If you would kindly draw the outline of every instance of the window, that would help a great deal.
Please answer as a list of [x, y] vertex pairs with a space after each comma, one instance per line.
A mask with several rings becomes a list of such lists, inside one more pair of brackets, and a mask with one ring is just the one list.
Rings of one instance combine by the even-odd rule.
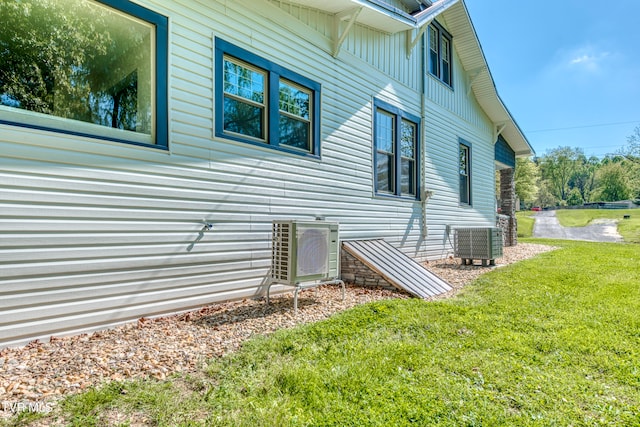
[[216, 39], [216, 68], [218, 77], [216, 81], [216, 136], [268, 147], [279, 150], [303, 155], [320, 156], [320, 85], [300, 75], [285, 69], [267, 60], [220, 39]]
[[459, 145], [459, 181], [460, 203], [463, 205], [471, 205], [471, 146], [464, 141], [461, 141]]
[[167, 148], [167, 18], [141, 6], [127, 1], [104, 0], [100, 1], [82, 0], [48, 1], [32, 0], [4, 2], [2, 8], [3, 20], [13, 24], [0, 26], [0, 123], [9, 124], [144, 145]]
[[224, 58], [224, 96], [224, 129], [229, 132], [263, 141], [266, 140], [266, 83], [267, 77], [266, 73], [230, 58]]
[[439, 25], [434, 22], [429, 27], [428, 35], [429, 39], [429, 67], [430, 73], [446, 84], [452, 87], [452, 69], [451, 64], [452, 60], [451, 43], [451, 35]]
[[374, 157], [375, 194], [404, 197], [418, 199], [419, 189], [418, 177], [419, 173], [418, 152], [419, 134], [419, 118], [407, 113], [381, 101], [375, 100], [374, 105], [375, 112], [374, 123], [374, 142], [375, 146]]

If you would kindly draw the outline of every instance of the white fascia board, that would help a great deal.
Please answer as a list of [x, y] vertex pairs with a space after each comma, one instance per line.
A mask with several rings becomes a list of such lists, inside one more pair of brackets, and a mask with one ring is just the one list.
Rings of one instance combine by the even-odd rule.
[[438, 0], [430, 6], [424, 10], [418, 13], [414, 16], [416, 20], [416, 26], [419, 28], [431, 22], [439, 15], [461, 0]]
[[399, 9], [379, 0], [350, 0], [351, 5], [361, 7], [363, 9], [358, 19], [359, 23], [372, 27], [391, 34], [406, 30], [416, 28], [416, 19], [411, 15]]
[[417, 21], [415, 17], [408, 13], [402, 10], [390, 5], [383, 1], [379, 0], [350, 0], [351, 2], [368, 8], [398, 21], [408, 26], [415, 26]]

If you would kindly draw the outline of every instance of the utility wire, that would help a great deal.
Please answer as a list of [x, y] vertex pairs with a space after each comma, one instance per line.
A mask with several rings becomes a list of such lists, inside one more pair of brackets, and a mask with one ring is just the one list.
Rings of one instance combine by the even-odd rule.
[[545, 129], [533, 130], [525, 131], [525, 133], [532, 133], [549, 132], [567, 130], [586, 128], [602, 127], [609, 126], [614, 126], [619, 125], [630, 124], [634, 123], [640, 125], [640, 120], [633, 121], [608, 123], [598, 124], [586, 125], [558, 128]]

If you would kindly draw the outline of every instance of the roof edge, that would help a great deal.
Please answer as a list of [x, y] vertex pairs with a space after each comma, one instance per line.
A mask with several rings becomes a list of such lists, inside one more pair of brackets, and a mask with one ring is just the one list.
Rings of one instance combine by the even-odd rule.
[[[521, 129], [513, 116], [506, 106], [499, 94], [487, 60], [479, 38], [469, 12], [464, 0], [461, 0], [460, 3], [463, 8], [478, 49], [478, 52], [482, 59], [484, 66], [482, 72], [486, 73], [490, 80], [493, 93], [495, 99], [508, 118], [513, 127], [513, 129], [517, 135], [528, 148], [529, 153], [522, 150], [517, 150], [512, 146], [517, 156], [535, 155], [535, 151]], [[507, 143], [511, 146], [511, 144], [507, 139]]]
[[438, 0], [430, 6], [414, 15], [417, 27], [422, 27], [423, 25], [428, 24], [438, 15], [442, 13], [452, 6], [462, 0]]

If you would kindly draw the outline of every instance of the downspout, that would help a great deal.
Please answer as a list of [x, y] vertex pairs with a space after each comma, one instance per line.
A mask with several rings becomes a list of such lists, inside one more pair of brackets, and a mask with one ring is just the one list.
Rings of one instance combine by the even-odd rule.
[[422, 141], [420, 153], [421, 158], [420, 179], [421, 188], [420, 195], [422, 220], [421, 227], [421, 236], [424, 242], [426, 241], [428, 232], [427, 219], [427, 210], [426, 206], [428, 199], [428, 192], [426, 189], [426, 105], [426, 89], [427, 85], [426, 66], [426, 32], [424, 32], [422, 36], [421, 47], [421, 103]]

